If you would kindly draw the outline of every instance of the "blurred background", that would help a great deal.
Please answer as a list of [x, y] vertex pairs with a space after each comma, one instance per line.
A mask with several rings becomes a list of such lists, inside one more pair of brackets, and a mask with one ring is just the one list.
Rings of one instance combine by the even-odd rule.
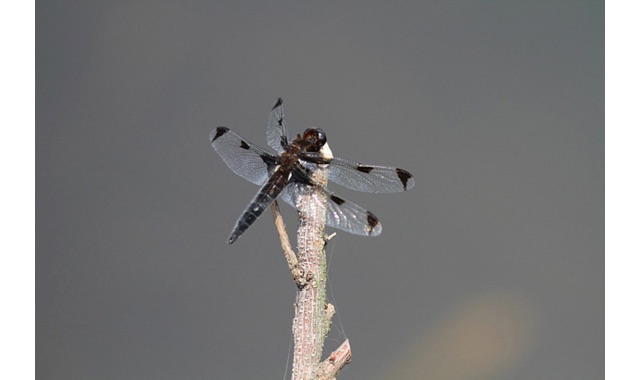
[[[349, 337], [354, 357], [338, 379], [603, 379], [604, 373], [604, 7], [603, 1], [524, 2], [336, 2], [317, 5], [275, 1], [52, 1], [36, 1], [36, 376], [42, 379], [278, 379], [286, 375], [295, 292], [270, 215], [262, 217], [232, 246], [225, 244], [232, 226], [258, 188], [233, 174], [211, 148], [207, 136], [215, 126], [226, 125], [250, 141], [266, 147], [266, 117], [278, 96], [284, 98], [289, 132], [295, 134], [311, 126], [325, 129], [334, 155], [366, 163], [403, 167], [416, 176], [416, 187], [407, 193], [387, 195], [362, 194], [334, 186], [334, 192], [374, 212], [382, 220], [383, 235], [369, 239], [339, 232], [330, 245], [329, 298], [339, 310], [324, 351], [329, 352]], [[284, 215], [293, 239], [296, 213], [287, 207]]]

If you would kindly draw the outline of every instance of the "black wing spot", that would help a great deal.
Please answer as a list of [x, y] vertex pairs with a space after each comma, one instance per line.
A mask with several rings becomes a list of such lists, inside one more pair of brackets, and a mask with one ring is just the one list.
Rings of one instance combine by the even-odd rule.
[[229, 128], [225, 127], [217, 127], [216, 129], [216, 133], [211, 142], [215, 141], [215, 140], [223, 135], [229, 131]]
[[283, 117], [280, 117], [278, 120], [278, 125], [281, 126], [283, 125]]
[[345, 200], [334, 195], [331, 195], [330, 197], [331, 201], [332, 201], [338, 205], [339, 206], [345, 203]]
[[404, 189], [406, 190], [408, 181], [413, 177], [410, 173], [402, 169], [398, 168], [397, 167], [396, 171], [398, 178], [402, 181]]
[[264, 154], [260, 154], [260, 157], [265, 164], [267, 164], [268, 167], [270, 167], [276, 164], [276, 159], [273, 157], [269, 155]]
[[240, 144], [240, 147], [246, 150], [248, 150], [250, 147], [243, 139]]
[[367, 212], [367, 220], [369, 233], [371, 233], [375, 228], [375, 227], [379, 225], [380, 223], [376, 216], [371, 213], [372, 212]]
[[308, 173], [307, 175], [308, 170], [297, 168], [292, 172], [292, 181], [303, 184], [307, 185], [311, 185], [312, 184], [311, 179], [310, 180]]
[[374, 168], [371, 166], [361, 165], [357, 165], [359, 166], [355, 169], [361, 172], [368, 173], [370, 173]]
[[282, 105], [283, 101], [282, 102], [282, 98], [279, 97], [277, 100], [276, 104], [273, 106], [272, 110]]

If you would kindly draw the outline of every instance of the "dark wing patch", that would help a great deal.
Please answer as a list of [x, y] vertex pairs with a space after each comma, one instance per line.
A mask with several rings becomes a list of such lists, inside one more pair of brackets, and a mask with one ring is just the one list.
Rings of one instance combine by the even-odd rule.
[[356, 168], [356, 170], [364, 173], [370, 173], [374, 168], [371, 166], [362, 165], [358, 165]]
[[381, 225], [377, 217], [370, 212], [367, 212], [367, 219], [369, 231], [374, 231], [377, 229], [381, 230]]
[[225, 127], [217, 127], [210, 135], [210, 142], [212, 143], [221, 136], [225, 134], [225, 133], [229, 131], [229, 129]]
[[[413, 177], [410, 173], [405, 170], [398, 168], [397, 167], [396, 172], [398, 177], [402, 182], [405, 190], [408, 190], [407, 186], [411, 183], [411, 187], [413, 187], [414, 182]], [[409, 182], [412, 181], [413, 181], [413, 182]]]
[[330, 198], [330, 200], [334, 202], [339, 206], [345, 203], [345, 200], [337, 196], [333, 195], [331, 195]]
[[218, 127], [211, 132], [210, 137], [211, 142], [214, 149], [233, 172], [243, 178], [255, 184], [260, 185], [264, 184], [275, 169], [278, 159], [263, 149], [248, 142], [232, 131], [225, 127]]

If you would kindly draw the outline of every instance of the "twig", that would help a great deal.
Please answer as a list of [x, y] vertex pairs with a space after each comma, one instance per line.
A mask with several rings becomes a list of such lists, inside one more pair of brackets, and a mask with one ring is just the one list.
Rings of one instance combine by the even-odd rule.
[[299, 222], [297, 238], [298, 243], [299, 263], [302, 270], [313, 275], [312, 281], [298, 291], [295, 304], [295, 314], [293, 322], [294, 348], [292, 375], [292, 380], [308, 380], [317, 378], [324, 340], [329, 330], [329, 321], [325, 312], [326, 304], [326, 263], [324, 233], [326, 210], [326, 200], [323, 194], [316, 188], [312, 186], [300, 186], [296, 207], [299, 213]]
[[351, 351], [348, 338], [334, 351], [330, 355], [330, 356], [319, 365], [319, 371], [318, 380], [328, 380], [335, 379], [338, 373], [344, 366], [350, 362], [351, 356]]
[[[327, 241], [336, 234], [325, 236], [324, 231], [327, 202], [321, 187], [311, 186], [301, 186], [296, 205], [299, 215], [299, 222], [297, 238], [298, 244], [298, 256], [292, 249], [277, 202], [270, 205], [285, 258], [298, 289], [294, 306], [293, 332], [294, 350], [292, 372], [292, 380], [326, 380], [335, 379], [339, 371], [350, 361], [351, 353], [348, 339], [322, 363], [321, 361], [322, 349], [329, 330], [331, 319], [335, 312], [333, 305], [326, 303], [326, 256], [325, 249]], [[326, 170], [319, 169], [314, 174], [314, 183], [324, 186], [327, 182]]]
[[277, 200], [275, 200], [270, 206], [283, 251], [286, 260], [294, 281], [297, 285], [300, 288], [304, 287], [308, 281], [303, 272], [299, 266], [298, 260], [293, 250], [287, 234], [286, 229], [279, 207]]

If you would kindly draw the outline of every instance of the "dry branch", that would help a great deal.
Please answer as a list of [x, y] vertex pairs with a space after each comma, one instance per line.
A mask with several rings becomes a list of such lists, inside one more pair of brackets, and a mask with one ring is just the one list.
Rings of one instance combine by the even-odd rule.
[[321, 361], [322, 349], [329, 330], [331, 318], [335, 312], [333, 305], [326, 303], [326, 256], [325, 249], [327, 238], [324, 234], [326, 203], [322, 192], [311, 186], [306, 186], [300, 195], [296, 206], [300, 219], [298, 231], [298, 256], [293, 252], [279, 208], [275, 201], [271, 208], [284, 255], [298, 289], [294, 309], [293, 330], [294, 348], [292, 375], [292, 380], [334, 379], [339, 371], [350, 361], [351, 353], [348, 339], [322, 363]]

